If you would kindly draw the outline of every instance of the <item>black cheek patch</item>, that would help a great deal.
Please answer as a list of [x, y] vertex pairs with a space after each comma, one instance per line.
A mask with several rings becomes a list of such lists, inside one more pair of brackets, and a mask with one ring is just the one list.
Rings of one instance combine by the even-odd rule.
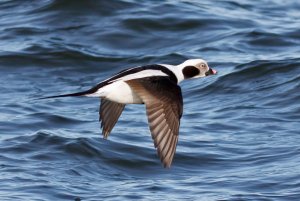
[[197, 68], [193, 66], [187, 66], [185, 67], [184, 67], [182, 71], [184, 76], [184, 78], [191, 78], [195, 76], [200, 74], [200, 70]]

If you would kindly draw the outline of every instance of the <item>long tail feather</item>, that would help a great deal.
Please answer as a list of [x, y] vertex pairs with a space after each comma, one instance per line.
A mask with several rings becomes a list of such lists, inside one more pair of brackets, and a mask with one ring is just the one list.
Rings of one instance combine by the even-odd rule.
[[44, 97], [38, 98], [35, 100], [48, 99], [54, 98], [67, 97], [73, 97], [84, 96], [92, 93], [95, 91], [90, 90], [86, 90], [88, 91], [85, 91], [73, 93], [58, 95]]

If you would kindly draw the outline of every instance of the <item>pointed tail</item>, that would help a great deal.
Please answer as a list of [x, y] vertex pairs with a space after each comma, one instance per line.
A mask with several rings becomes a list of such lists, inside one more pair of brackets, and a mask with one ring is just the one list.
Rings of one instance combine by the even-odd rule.
[[35, 100], [48, 99], [54, 98], [67, 97], [74, 97], [83, 96], [91, 94], [95, 92], [96, 91], [92, 88], [93, 89], [90, 89], [86, 91], [79, 92], [66, 94], [58, 95], [44, 97], [38, 98]]

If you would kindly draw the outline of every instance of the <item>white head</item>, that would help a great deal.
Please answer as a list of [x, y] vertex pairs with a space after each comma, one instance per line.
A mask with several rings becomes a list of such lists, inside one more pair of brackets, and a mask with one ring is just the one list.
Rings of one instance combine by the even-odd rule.
[[179, 65], [181, 68], [182, 73], [184, 77], [184, 79], [188, 79], [195, 78], [204, 77], [209, 75], [213, 75], [217, 73], [217, 71], [209, 67], [206, 61], [201, 59], [190, 59], [186, 61]]

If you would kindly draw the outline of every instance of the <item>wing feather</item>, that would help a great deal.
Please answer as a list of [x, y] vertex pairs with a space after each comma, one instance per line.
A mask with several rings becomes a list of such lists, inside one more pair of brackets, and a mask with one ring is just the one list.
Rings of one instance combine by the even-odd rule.
[[101, 125], [103, 137], [106, 139], [115, 125], [119, 118], [123, 110], [124, 110], [125, 104], [122, 104], [118, 103], [108, 100], [104, 99], [101, 99], [100, 107], [99, 112], [99, 121], [101, 121]]
[[177, 84], [173, 82], [167, 77], [159, 76], [161, 77], [146, 77], [148, 78], [130, 80], [126, 81], [134, 91], [138, 94], [145, 104], [146, 106], [147, 113], [149, 125], [152, 137], [154, 141], [154, 145], [157, 149], [157, 152], [161, 160], [165, 167], [170, 167], [175, 153], [178, 140], [179, 127], [180, 123], [180, 119], [182, 115], [182, 110], [183, 106], [181, 90]]

